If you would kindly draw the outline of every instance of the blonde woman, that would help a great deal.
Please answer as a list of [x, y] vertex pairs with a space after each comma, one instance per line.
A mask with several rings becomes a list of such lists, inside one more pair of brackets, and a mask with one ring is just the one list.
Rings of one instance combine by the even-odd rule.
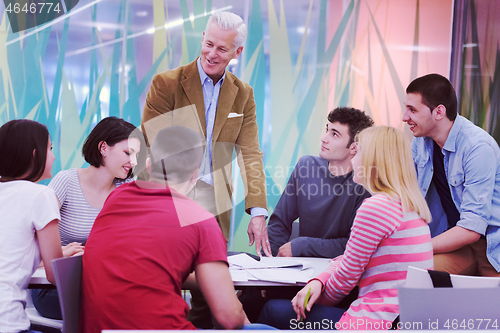
[[[403, 133], [391, 127], [380, 126], [362, 131], [357, 138], [357, 152], [352, 161], [355, 182], [364, 186], [372, 195], [358, 209], [344, 254], [334, 259], [327, 270], [312, 280], [293, 298], [292, 302], [281, 300], [268, 301], [258, 321], [283, 329], [305, 328], [322, 329], [389, 329], [398, 315], [397, 289], [405, 283], [408, 265], [428, 269], [433, 269], [433, 253], [430, 233], [427, 224], [432, 218], [424, 198], [418, 187], [410, 145]], [[359, 286], [359, 296], [351, 305], [347, 311], [333, 307], [357, 285]], [[304, 308], [304, 301], [310, 290], [309, 303]], [[302, 316], [305, 320], [300, 322]]]

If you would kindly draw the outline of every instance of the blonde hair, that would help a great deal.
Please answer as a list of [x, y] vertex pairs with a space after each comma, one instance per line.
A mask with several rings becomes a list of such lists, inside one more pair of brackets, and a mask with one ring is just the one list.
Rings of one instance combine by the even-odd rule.
[[359, 177], [364, 179], [364, 184], [371, 193], [383, 193], [394, 199], [400, 199], [404, 212], [416, 212], [427, 223], [431, 223], [431, 214], [424, 198], [418, 186], [416, 173], [409, 141], [402, 132], [394, 128], [385, 126], [379, 126], [366, 129], [359, 133], [357, 137], [362, 154], [361, 163], [364, 173]]

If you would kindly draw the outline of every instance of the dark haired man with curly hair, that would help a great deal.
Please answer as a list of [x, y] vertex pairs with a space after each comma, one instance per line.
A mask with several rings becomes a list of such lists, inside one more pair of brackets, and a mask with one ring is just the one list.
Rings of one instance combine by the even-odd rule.
[[[357, 209], [370, 194], [361, 186], [354, 182], [351, 161], [355, 154], [355, 137], [360, 131], [373, 125], [372, 119], [356, 108], [338, 107], [328, 114], [325, 134], [321, 137], [321, 146], [319, 156], [304, 156], [299, 159], [290, 177], [283, 193], [270, 218], [268, 226], [268, 234], [273, 256], [292, 257], [319, 257], [332, 258], [343, 254]], [[265, 302], [270, 299], [292, 299], [299, 289], [294, 287], [281, 287], [277, 289], [267, 289], [265, 293], [254, 291], [246, 292], [239, 298], [251, 323], [256, 321]], [[345, 306], [357, 297], [357, 289], [344, 300], [340, 306]], [[298, 237], [291, 237], [293, 222], [298, 219]]]
[[[351, 226], [357, 209], [362, 202], [369, 194], [363, 187], [354, 183], [353, 179], [351, 160], [355, 153], [354, 139], [359, 132], [373, 125], [372, 119], [359, 110], [347, 107], [339, 107], [328, 113], [328, 122], [326, 126], [326, 132], [321, 139], [321, 148], [319, 156], [304, 156], [299, 160], [275, 209], [269, 220], [268, 233], [273, 255], [282, 256], [288, 256], [322, 257], [333, 258], [343, 253], [347, 242]], [[292, 230], [292, 223], [299, 218], [299, 233], [297, 237], [289, 241]]]

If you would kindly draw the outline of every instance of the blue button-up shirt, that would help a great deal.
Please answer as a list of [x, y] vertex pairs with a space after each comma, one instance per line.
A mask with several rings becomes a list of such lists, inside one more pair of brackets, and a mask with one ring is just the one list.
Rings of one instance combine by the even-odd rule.
[[206, 125], [206, 147], [200, 171], [200, 178], [208, 184], [213, 185], [212, 164], [212, 147], [213, 131], [217, 106], [220, 92], [220, 89], [225, 78], [225, 72], [220, 80], [214, 85], [213, 81], [204, 71], [201, 65], [200, 58], [198, 58], [197, 63], [199, 73], [202, 86], [204, 101]]
[[[225, 78], [225, 72], [220, 80], [214, 85], [213, 81], [204, 71], [202, 67], [200, 58], [198, 58], [197, 63], [199, 73], [202, 86], [205, 110], [206, 128], [206, 132], [207, 136], [206, 141], [206, 147], [200, 170], [200, 179], [213, 186], [212, 151], [213, 131], [220, 92], [221, 87]], [[259, 207], [253, 207], [251, 210], [251, 217], [260, 216], [268, 217], [267, 209]]]
[[[460, 219], [456, 225], [486, 236], [487, 244], [487, 256], [489, 261], [496, 270], [500, 272], [500, 149], [496, 141], [486, 132], [462, 116], [457, 116], [442, 150], [444, 157], [444, 167], [452, 198], [460, 214]], [[435, 188], [431, 183], [433, 174], [433, 140], [429, 137], [419, 137], [412, 140], [412, 150], [420, 188], [427, 200], [433, 219], [429, 226], [433, 237], [447, 230], [447, 219]]]

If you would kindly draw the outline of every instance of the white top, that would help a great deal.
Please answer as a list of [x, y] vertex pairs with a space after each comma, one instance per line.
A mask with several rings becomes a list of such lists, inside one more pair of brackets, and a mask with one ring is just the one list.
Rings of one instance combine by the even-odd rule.
[[40, 262], [40, 255], [38, 243], [35, 237], [36, 230], [41, 230], [50, 222], [55, 219], [59, 219], [59, 212], [56, 197], [53, 191], [45, 186], [21, 180], [0, 183], [0, 311], [0, 332], [18, 332], [22, 330], [28, 330], [30, 326], [29, 320], [24, 310], [26, 303], [26, 290], [30, 279]]

